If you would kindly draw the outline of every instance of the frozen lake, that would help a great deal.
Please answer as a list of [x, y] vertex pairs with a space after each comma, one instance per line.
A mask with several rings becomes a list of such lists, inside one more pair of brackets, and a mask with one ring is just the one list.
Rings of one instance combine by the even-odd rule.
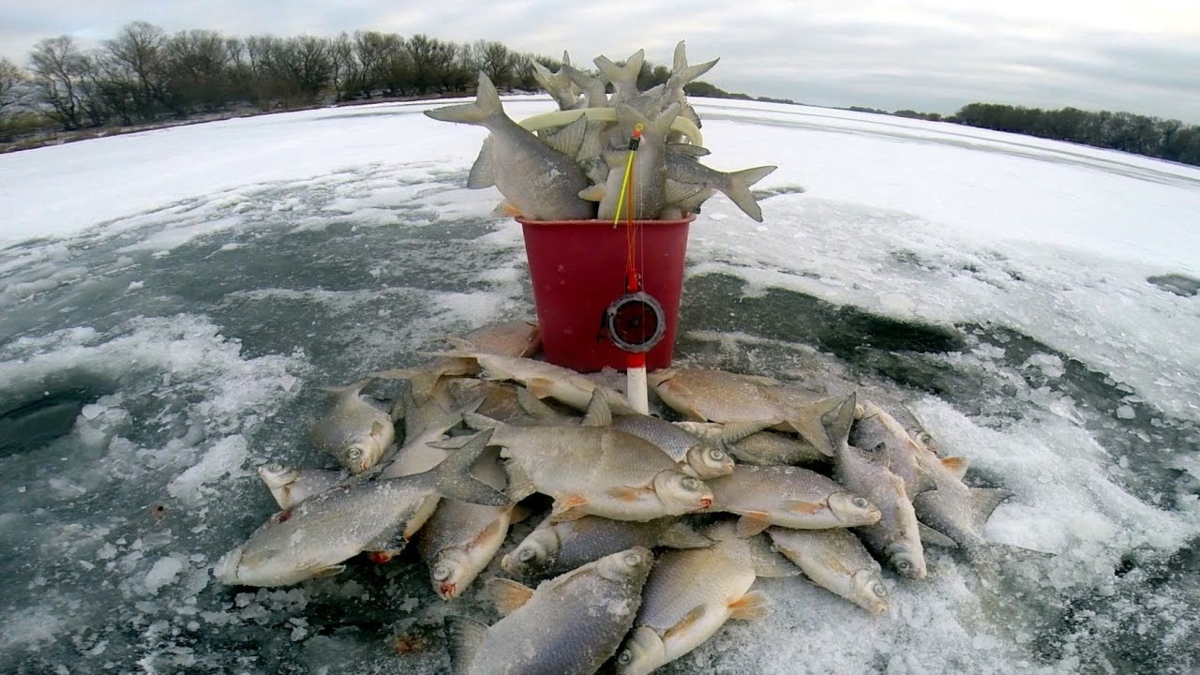
[[[350, 382], [373, 370], [418, 364], [439, 339], [490, 322], [533, 315], [519, 226], [490, 216], [499, 193], [463, 188], [484, 131], [428, 120], [422, 104], [391, 104], [265, 116], [122, 136], [0, 156], [0, 542], [1, 546], [0, 672], [437, 673], [448, 669], [440, 622], [448, 613], [495, 617], [472, 593], [450, 605], [436, 598], [422, 563], [410, 553], [383, 567], [356, 560], [345, 574], [281, 589], [228, 588], [211, 578], [211, 565], [276, 510], [254, 467], [269, 461], [328, 466], [332, 461], [309, 446], [306, 431], [326, 400], [315, 387]], [[692, 225], [676, 362], [784, 378], [845, 382], [883, 392], [916, 412], [948, 454], [971, 458], [970, 480], [1015, 492], [988, 524], [990, 539], [1055, 553], [1042, 576], [1016, 568], [1001, 592], [981, 593], [970, 565], [950, 551], [932, 550], [929, 579], [915, 583], [884, 572], [893, 597], [891, 614], [877, 618], [797, 578], [757, 582], [776, 604], [771, 618], [727, 624], [710, 642], [659, 672], [670, 673], [1188, 673], [1200, 665], [1200, 314], [1200, 296], [1149, 281], [1165, 275], [1200, 278], [1200, 170], [1112, 152], [948, 125], [803, 107], [695, 99], [713, 168], [781, 167], [758, 185], [765, 222], [755, 223], [718, 195]], [[549, 100], [522, 97], [505, 103], [514, 119], [547, 110]]]

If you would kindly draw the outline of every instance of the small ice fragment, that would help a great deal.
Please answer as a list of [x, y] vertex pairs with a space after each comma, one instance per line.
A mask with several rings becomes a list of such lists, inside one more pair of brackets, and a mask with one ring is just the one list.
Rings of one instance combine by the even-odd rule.
[[88, 420], [93, 420], [102, 414], [107, 410], [106, 406], [94, 404], [87, 404], [81, 409], [81, 413], [84, 418]]
[[280, 384], [284, 391], [292, 391], [298, 379], [286, 373], [280, 377]]
[[143, 288], [146, 282], [143, 281], [135, 281], [130, 283], [127, 290], [138, 290]]
[[183, 568], [183, 564], [180, 560], [167, 556], [159, 559], [147, 574], [144, 581], [145, 586], [150, 593], [156, 594], [160, 588], [173, 582]]
[[18, 493], [22, 493], [22, 494], [26, 492], [26, 486], [21, 486], [17, 488]]
[[1116, 414], [1118, 418], [1127, 420], [1136, 418], [1136, 414], [1132, 406], [1126, 405], [1122, 405], [1117, 409]]

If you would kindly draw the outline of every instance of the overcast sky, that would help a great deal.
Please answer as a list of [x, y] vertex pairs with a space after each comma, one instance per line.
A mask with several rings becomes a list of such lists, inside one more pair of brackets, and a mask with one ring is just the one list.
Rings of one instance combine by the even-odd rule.
[[852, 105], [949, 113], [970, 102], [982, 101], [1046, 107], [1122, 110], [1200, 123], [1200, 0], [989, 0], [709, 0], [617, 2], [546, 0], [293, 0], [0, 0], [0, 54], [24, 65], [31, 46], [41, 38], [69, 34], [94, 47], [132, 20], [146, 20], [170, 32], [201, 27], [241, 36], [260, 33], [329, 35], [371, 29], [410, 35], [420, 33], [452, 41], [497, 40], [517, 50], [556, 56], [569, 49], [574, 61], [587, 64], [599, 53], [619, 61], [643, 46], [650, 61], [669, 65], [674, 44], [684, 38], [693, 64], [721, 56], [721, 62], [704, 79], [730, 91], [789, 98], [806, 103], [844, 107]]

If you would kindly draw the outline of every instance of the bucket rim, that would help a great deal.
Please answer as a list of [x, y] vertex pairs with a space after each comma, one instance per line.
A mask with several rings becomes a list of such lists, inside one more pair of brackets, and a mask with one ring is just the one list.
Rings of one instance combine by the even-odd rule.
[[[618, 227], [625, 224], [629, 221], [620, 221], [614, 225], [613, 220], [603, 219], [569, 220], [536, 220], [515, 216], [515, 220], [523, 225], [548, 226], [592, 226], [603, 225], [611, 227]], [[687, 214], [684, 218], [675, 219], [636, 220], [632, 221], [635, 225], [658, 225], [687, 224], [693, 222], [698, 214]]]

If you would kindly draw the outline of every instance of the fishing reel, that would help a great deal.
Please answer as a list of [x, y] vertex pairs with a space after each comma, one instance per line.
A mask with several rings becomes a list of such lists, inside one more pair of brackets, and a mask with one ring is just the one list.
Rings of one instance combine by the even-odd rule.
[[609, 337], [619, 349], [632, 353], [647, 353], [656, 346], [665, 335], [667, 322], [663, 308], [655, 298], [644, 292], [640, 291], [623, 295], [611, 304], [605, 311], [605, 327]]

